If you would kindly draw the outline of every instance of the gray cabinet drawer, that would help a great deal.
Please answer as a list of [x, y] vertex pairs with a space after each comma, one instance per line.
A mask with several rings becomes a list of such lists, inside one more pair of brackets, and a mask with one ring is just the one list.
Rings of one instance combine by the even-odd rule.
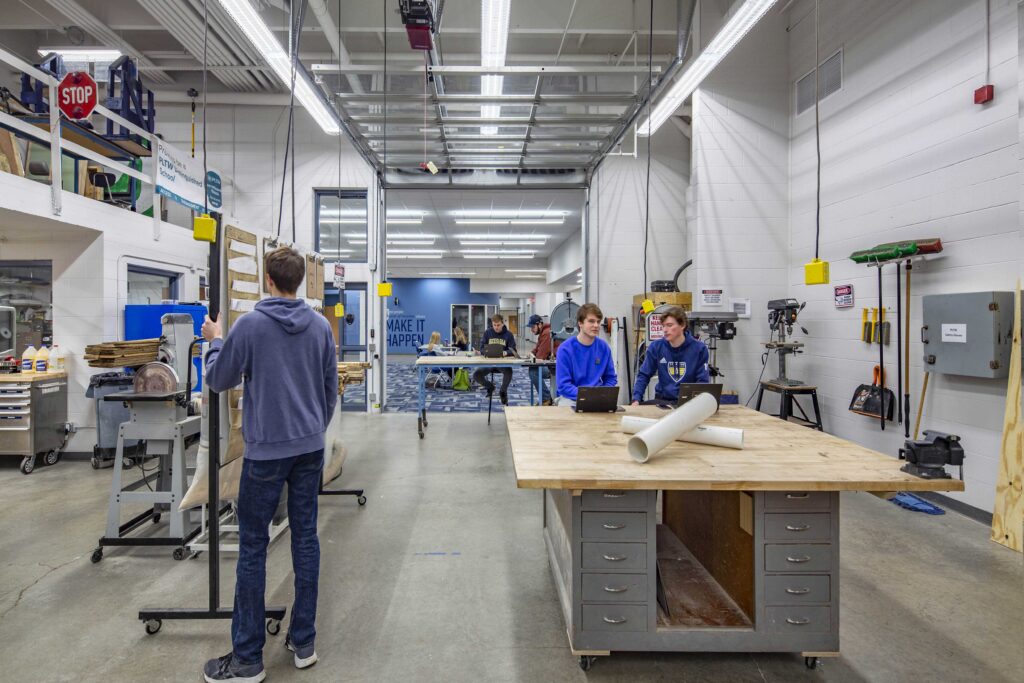
[[582, 631], [603, 631], [644, 632], [648, 630], [648, 606], [644, 605], [584, 604], [582, 608]]
[[769, 572], [785, 572], [789, 573], [812, 572], [830, 572], [832, 568], [832, 546], [828, 544], [765, 544], [765, 570]]
[[831, 603], [830, 576], [816, 575], [773, 575], [765, 577], [765, 604], [772, 605], [793, 605], [807, 603]]
[[587, 539], [612, 540], [643, 540], [647, 538], [647, 515], [643, 512], [582, 512], [582, 538]]
[[809, 510], [819, 510], [826, 511], [831, 509], [831, 492], [766, 492], [765, 497], [765, 507], [769, 510], [782, 509]]
[[769, 541], [831, 541], [831, 513], [770, 513], [765, 515], [764, 538]]
[[787, 633], [828, 633], [831, 629], [831, 608], [827, 606], [789, 606], [785, 607], [766, 607], [766, 629], [774, 632]]
[[583, 573], [582, 578], [582, 594], [584, 602], [648, 602], [647, 579], [647, 574], [593, 574]]
[[648, 492], [643, 490], [633, 490], [629, 491], [621, 490], [584, 490], [582, 494], [581, 506], [583, 510], [635, 509], [645, 510], [647, 506]]
[[586, 543], [582, 544], [582, 560], [581, 565], [583, 570], [647, 570], [647, 545], [643, 543]]

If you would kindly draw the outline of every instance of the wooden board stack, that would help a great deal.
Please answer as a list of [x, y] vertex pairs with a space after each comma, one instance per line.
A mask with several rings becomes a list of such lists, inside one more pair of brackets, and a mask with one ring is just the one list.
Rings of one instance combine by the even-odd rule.
[[108, 342], [86, 346], [84, 358], [90, 367], [103, 368], [137, 367], [156, 360], [160, 342], [159, 338], [139, 340]]
[[345, 386], [352, 384], [362, 384], [364, 381], [364, 372], [371, 367], [370, 363], [364, 362], [340, 362], [337, 364], [339, 377], [339, 394], [343, 394]]

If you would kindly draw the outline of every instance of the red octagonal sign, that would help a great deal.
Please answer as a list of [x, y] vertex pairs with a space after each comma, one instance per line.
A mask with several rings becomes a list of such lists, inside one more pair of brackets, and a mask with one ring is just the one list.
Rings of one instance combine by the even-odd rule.
[[74, 120], [89, 118], [97, 104], [98, 90], [96, 82], [87, 72], [69, 72], [60, 82], [57, 87], [58, 108], [68, 118]]

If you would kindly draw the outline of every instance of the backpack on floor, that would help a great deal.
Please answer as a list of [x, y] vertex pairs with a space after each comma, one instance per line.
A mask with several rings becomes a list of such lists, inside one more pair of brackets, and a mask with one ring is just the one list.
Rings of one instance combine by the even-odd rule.
[[452, 389], [459, 391], [466, 391], [470, 390], [470, 377], [467, 369], [463, 368], [460, 368], [455, 371], [452, 382]]

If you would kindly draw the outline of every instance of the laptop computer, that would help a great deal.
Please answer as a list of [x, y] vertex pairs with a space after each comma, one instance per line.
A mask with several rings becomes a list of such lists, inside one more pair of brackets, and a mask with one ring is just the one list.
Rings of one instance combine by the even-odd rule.
[[615, 386], [601, 387], [579, 387], [576, 402], [576, 412], [616, 412], [618, 408], [619, 387]]
[[499, 344], [487, 344], [481, 347], [481, 351], [482, 355], [487, 358], [500, 358], [504, 357], [506, 347]]
[[676, 407], [680, 407], [701, 393], [709, 393], [715, 398], [716, 402], [720, 406], [723, 385], [714, 383], [684, 383], [679, 385], [679, 392]]

